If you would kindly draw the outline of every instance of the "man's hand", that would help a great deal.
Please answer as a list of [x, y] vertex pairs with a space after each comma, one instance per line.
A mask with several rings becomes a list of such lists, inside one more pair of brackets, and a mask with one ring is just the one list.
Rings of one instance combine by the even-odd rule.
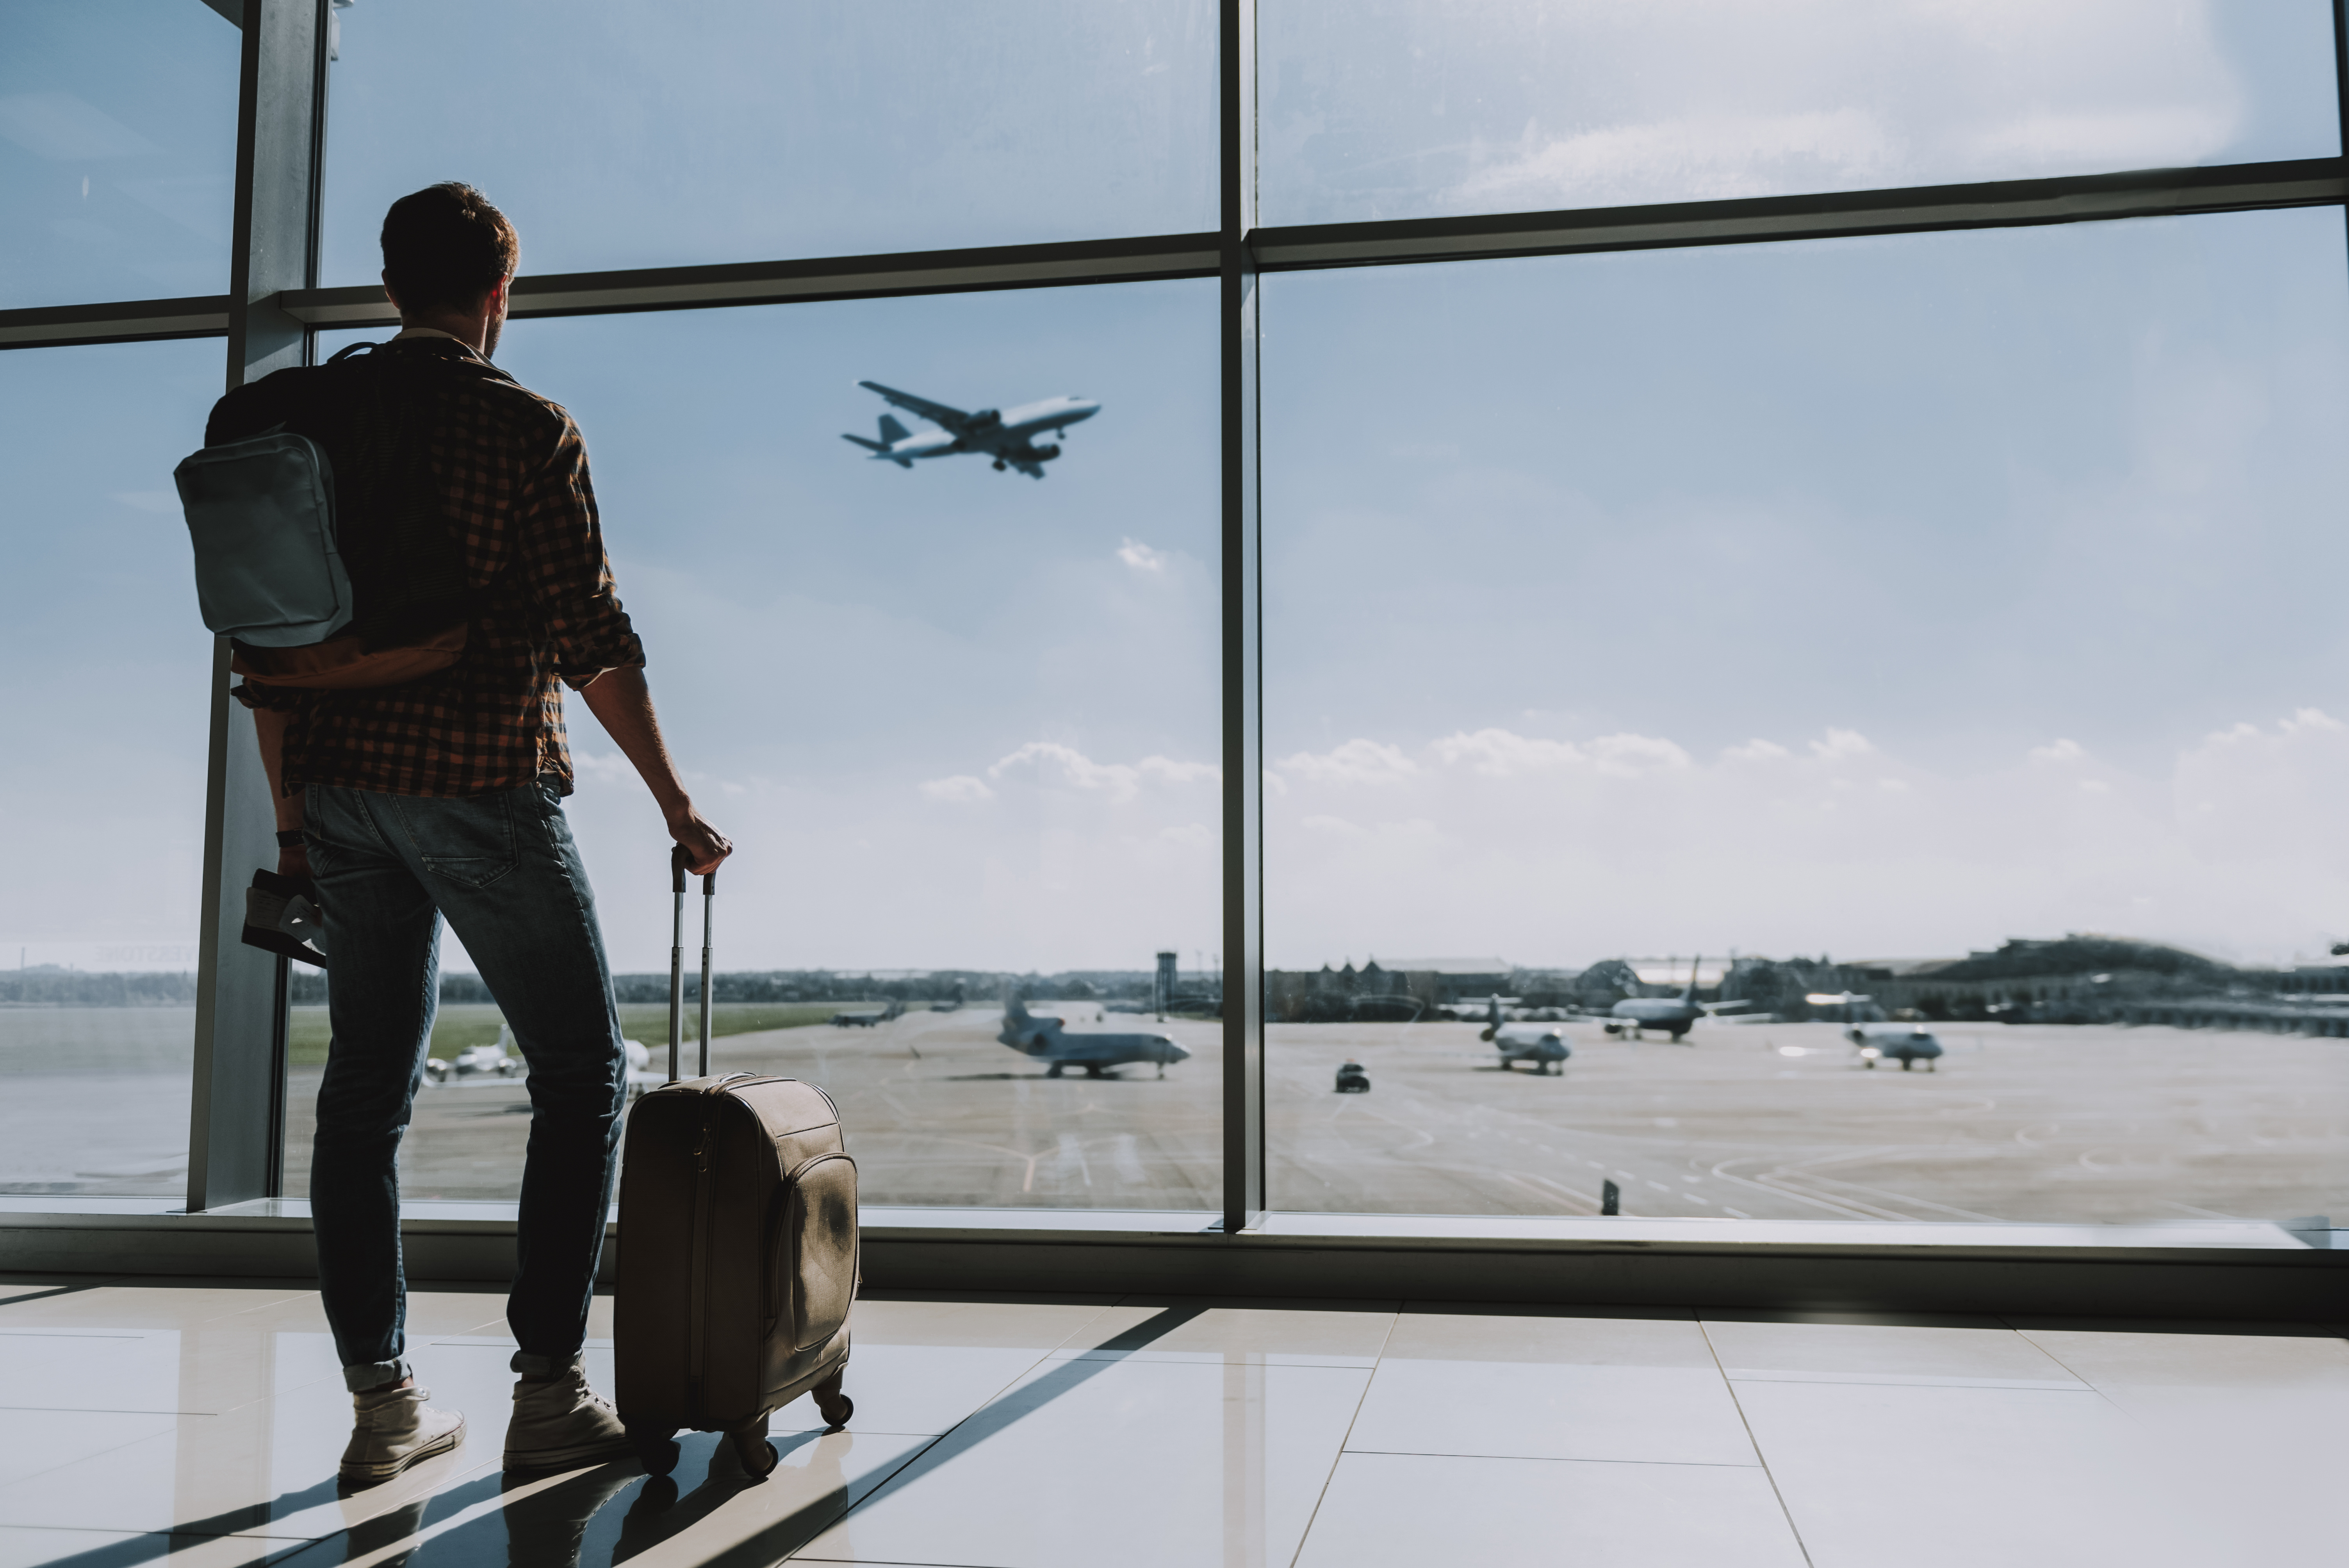
[[667, 825], [672, 839], [688, 851], [689, 871], [696, 875], [709, 875], [732, 853], [733, 845], [709, 824], [688, 804], [681, 814], [669, 819]]

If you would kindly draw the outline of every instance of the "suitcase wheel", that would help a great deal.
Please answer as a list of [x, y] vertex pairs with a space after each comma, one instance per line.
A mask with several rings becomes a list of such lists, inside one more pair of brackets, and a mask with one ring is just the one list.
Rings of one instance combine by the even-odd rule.
[[836, 1430], [846, 1426], [853, 1418], [854, 1408], [853, 1399], [839, 1389], [836, 1382], [829, 1391], [823, 1387], [812, 1390], [814, 1401], [829, 1429]]
[[678, 1463], [681, 1452], [680, 1446], [673, 1438], [673, 1430], [629, 1426], [626, 1432], [635, 1447], [642, 1468], [648, 1476], [667, 1477]]
[[738, 1460], [746, 1474], [754, 1480], [764, 1480], [780, 1463], [780, 1455], [766, 1437], [766, 1422], [762, 1419], [756, 1427], [730, 1433], [729, 1438]]

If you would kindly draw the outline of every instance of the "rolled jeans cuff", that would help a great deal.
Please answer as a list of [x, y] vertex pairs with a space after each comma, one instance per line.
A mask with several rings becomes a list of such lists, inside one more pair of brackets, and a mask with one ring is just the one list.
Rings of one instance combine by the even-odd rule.
[[511, 1359], [511, 1369], [518, 1376], [530, 1378], [550, 1378], [566, 1372], [583, 1362], [584, 1357], [579, 1353], [560, 1357], [544, 1356], [517, 1351]]
[[347, 1366], [343, 1368], [347, 1387], [352, 1393], [361, 1393], [398, 1383], [413, 1376], [412, 1367], [403, 1357], [382, 1362]]

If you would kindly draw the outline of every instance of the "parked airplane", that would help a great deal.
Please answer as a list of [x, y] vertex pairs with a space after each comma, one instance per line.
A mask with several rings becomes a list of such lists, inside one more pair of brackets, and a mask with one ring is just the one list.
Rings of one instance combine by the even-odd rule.
[[1164, 1035], [1136, 1033], [1067, 1033], [1060, 1017], [1032, 1016], [1019, 998], [1007, 999], [999, 1042], [1049, 1064], [1046, 1078], [1061, 1078], [1066, 1066], [1081, 1066], [1089, 1077], [1101, 1078], [1108, 1068], [1136, 1062], [1155, 1063], [1162, 1078], [1166, 1065], [1188, 1059], [1190, 1052]]
[[1065, 439], [1066, 427], [1094, 416], [1102, 407], [1092, 400], [1073, 397], [1052, 397], [1005, 410], [988, 409], [968, 413], [870, 381], [860, 381], [857, 385], [934, 424], [936, 429], [911, 433], [891, 414], [879, 417], [877, 440], [845, 433], [842, 438], [869, 451], [874, 460], [888, 460], [908, 469], [916, 459], [973, 452], [988, 454], [998, 472], [1012, 467], [1039, 480], [1045, 476], [1042, 464], [1061, 454], [1060, 445], [1036, 445], [1032, 439], [1049, 430]]
[[[510, 1023], [502, 1021], [497, 1043], [473, 1047], [458, 1053], [452, 1060], [428, 1058], [425, 1068], [426, 1081], [440, 1087], [471, 1087], [503, 1082], [516, 1082], [527, 1077], [527, 1065], [518, 1055]], [[623, 1038], [626, 1098], [632, 1101], [641, 1091], [667, 1082], [665, 1075], [652, 1070], [649, 1048], [635, 1038]]]
[[893, 1020], [904, 1015], [905, 1009], [903, 1001], [893, 999], [885, 1009], [836, 1012], [827, 1022], [833, 1026], [851, 1027], [872, 1027]]
[[1847, 1031], [1847, 1037], [1858, 1048], [1863, 1066], [1873, 1070], [1880, 1059], [1899, 1060], [1904, 1071], [1911, 1070], [1916, 1061], [1924, 1060], [1929, 1071], [1936, 1070], [1932, 1063], [1945, 1053], [1942, 1045], [1920, 1024], [1877, 1024], [1855, 1026]]
[[1692, 959], [1690, 983], [1677, 998], [1627, 998], [1613, 1005], [1609, 1016], [1616, 1021], [1604, 1026], [1609, 1035], [1638, 1037], [1643, 1029], [1665, 1029], [1675, 1043], [1682, 1039], [1695, 1022], [1705, 1016], [1708, 1008], [1694, 1000], [1699, 960]]
[[1496, 995], [1488, 1001], [1488, 1023], [1478, 1037], [1496, 1045], [1504, 1071], [1511, 1070], [1517, 1060], [1532, 1061], [1538, 1075], [1549, 1072], [1551, 1064], [1562, 1064], [1571, 1054], [1562, 1028], [1555, 1023], [1504, 1022], [1500, 999]]

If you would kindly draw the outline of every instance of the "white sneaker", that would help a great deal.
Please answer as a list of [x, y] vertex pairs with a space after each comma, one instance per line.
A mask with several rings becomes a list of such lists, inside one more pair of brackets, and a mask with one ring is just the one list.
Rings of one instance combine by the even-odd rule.
[[391, 1478], [418, 1461], [455, 1449], [463, 1439], [464, 1419], [461, 1413], [434, 1409], [425, 1404], [430, 1391], [411, 1383], [355, 1394], [355, 1430], [338, 1469], [343, 1480], [376, 1483]]
[[583, 1366], [575, 1359], [566, 1367], [545, 1379], [523, 1378], [516, 1382], [502, 1464], [509, 1470], [548, 1470], [621, 1457], [636, 1451], [612, 1403], [587, 1384]]

